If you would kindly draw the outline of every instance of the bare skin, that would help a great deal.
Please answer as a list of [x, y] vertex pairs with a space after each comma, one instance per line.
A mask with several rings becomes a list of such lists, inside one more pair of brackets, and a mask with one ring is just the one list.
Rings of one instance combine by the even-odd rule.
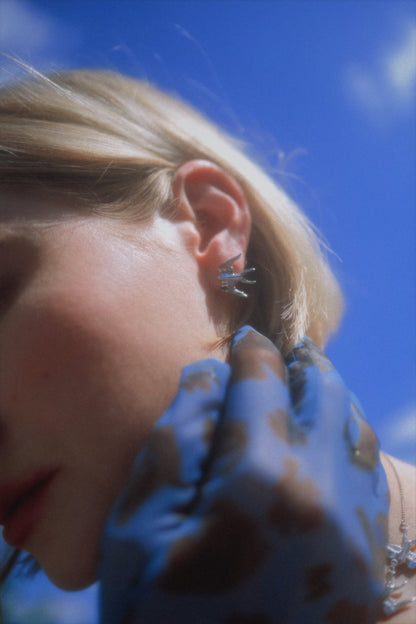
[[[0, 262], [4, 299], [0, 315], [0, 414], [1, 484], [14, 483], [37, 469], [60, 469], [43, 519], [27, 545], [56, 584], [67, 589], [81, 588], [94, 580], [99, 541], [104, 521], [130, 469], [133, 460], [150, 427], [174, 397], [182, 365], [210, 355], [225, 359], [226, 352], [213, 353], [213, 347], [218, 341], [218, 319], [213, 319], [211, 311], [221, 309], [221, 316], [228, 317], [227, 299], [218, 287], [218, 265], [226, 259], [242, 254], [233, 269], [243, 271], [249, 232], [249, 214], [240, 190], [214, 168], [197, 162], [184, 165], [173, 182], [178, 201], [176, 222], [159, 217], [146, 224], [131, 225], [72, 213], [65, 220], [61, 215], [66, 206], [32, 197], [1, 197], [0, 230], [4, 249]], [[416, 536], [416, 468], [394, 460], [403, 485], [411, 537]], [[390, 540], [400, 544], [400, 493], [393, 469], [384, 461], [391, 493]], [[416, 605], [388, 619], [392, 624], [412, 624]], [[416, 594], [415, 573], [406, 588], [406, 596]]]
[[[210, 356], [224, 361], [227, 356], [221, 329], [228, 317], [229, 297], [218, 288], [218, 265], [227, 258], [242, 255], [235, 265], [236, 272], [243, 270], [250, 228], [249, 211], [238, 186], [212, 164], [190, 162], [178, 171], [174, 183], [177, 200], [175, 220], [156, 215], [146, 221], [116, 220], [84, 212], [64, 197], [5, 193], [0, 196], [0, 501], [0, 522], [5, 525], [4, 538], [11, 545], [31, 552], [54, 584], [66, 590], [83, 589], [96, 579], [101, 534], [109, 512], [127, 478], [133, 462], [151, 428], [175, 396], [182, 368], [187, 364]], [[17, 534], [7, 516], [20, 492], [33, 489], [32, 478], [39, 488], [47, 477], [50, 484], [40, 516], [33, 522], [22, 519]]]
[[[401, 515], [401, 497], [397, 478], [386, 456], [393, 462], [402, 484], [406, 511], [406, 521], [409, 527], [409, 539], [416, 539], [416, 467], [386, 455], [382, 454], [382, 463], [386, 472], [390, 493], [390, 510], [388, 523], [389, 541], [395, 544], [401, 544], [403, 535], [400, 531]], [[395, 579], [395, 585], [407, 580], [407, 585], [401, 590], [402, 594], [393, 595], [395, 599], [402, 600], [416, 596], [416, 570], [405, 572], [405, 567]], [[393, 624], [413, 624], [416, 620], [416, 601], [391, 617], [383, 617], [376, 623], [389, 622]]]

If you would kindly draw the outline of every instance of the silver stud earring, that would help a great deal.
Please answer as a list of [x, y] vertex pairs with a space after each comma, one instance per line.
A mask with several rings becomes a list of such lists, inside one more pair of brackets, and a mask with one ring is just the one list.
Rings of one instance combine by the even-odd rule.
[[250, 284], [255, 284], [257, 280], [252, 280], [246, 279], [245, 275], [256, 270], [254, 267], [252, 267], [245, 269], [240, 273], [234, 273], [233, 264], [241, 255], [241, 253], [219, 265], [219, 274], [218, 278], [221, 284], [220, 286], [221, 290], [225, 291], [231, 294], [246, 298], [248, 297], [247, 293], [235, 287], [238, 282]]

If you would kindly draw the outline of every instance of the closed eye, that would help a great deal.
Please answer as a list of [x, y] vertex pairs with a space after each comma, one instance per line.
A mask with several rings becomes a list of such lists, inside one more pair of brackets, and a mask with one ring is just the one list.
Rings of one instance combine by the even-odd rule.
[[39, 255], [37, 246], [29, 238], [19, 235], [0, 236], [0, 315], [4, 315], [15, 301], [27, 282], [38, 266]]
[[0, 276], [0, 313], [3, 313], [12, 303], [18, 292], [19, 288], [19, 280], [17, 276], [6, 275], [4, 276]]

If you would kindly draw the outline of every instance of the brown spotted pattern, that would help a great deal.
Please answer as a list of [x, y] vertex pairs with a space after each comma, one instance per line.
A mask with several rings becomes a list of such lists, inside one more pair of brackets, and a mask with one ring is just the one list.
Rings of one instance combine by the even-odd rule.
[[330, 593], [333, 589], [332, 584], [330, 579], [333, 568], [333, 565], [329, 563], [324, 563], [310, 567], [306, 574], [305, 581], [305, 602], [311, 602], [317, 600]]
[[293, 349], [285, 361], [289, 364], [296, 361], [296, 365], [303, 369], [312, 366], [316, 366], [321, 373], [333, 371], [334, 367], [328, 357], [309, 339], [305, 338], [301, 344]]
[[[229, 500], [217, 498], [200, 521], [199, 529], [171, 542], [168, 547], [165, 564], [156, 581], [158, 588], [177, 600], [179, 596], [213, 599], [244, 586], [268, 559], [270, 547], [258, 519]], [[275, 460], [283, 467], [274, 483], [265, 481], [255, 470], [249, 474], [239, 473], [233, 483], [238, 492], [240, 487], [253, 509], [266, 516], [267, 525], [281, 538], [298, 536], [321, 529], [327, 535], [326, 519], [319, 490], [314, 479], [301, 475], [301, 463], [292, 455]], [[166, 425], [154, 430], [141, 457], [141, 464], [119, 509], [116, 525], [124, 525], [144, 502], [156, 491], [167, 484], [181, 485], [181, 461], [173, 430]], [[232, 384], [248, 379], [265, 380], [269, 369], [283, 382], [287, 382], [287, 370], [279, 352], [269, 340], [251, 329], [237, 344], [232, 353]], [[203, 424], [203, 438], [212, 459], [219, 464], [222, 476], [227, 476], [240, 463], [250, 443], [246, 423], [236, 418], [218, 422], [209, 415]], [[333, 580], [338, 562], [326, 553], [320, 563], [304, 568], [298, 579], [303, 596], [302, 601], [297, 607], [312, 610], [322, 608], [319, 602], [334, 591]], [[333, 370], [332, 363], [307, 339], [304, 344], [296, 348], [288, 358], [290, 389], [293, 409], [299, 407], [304, 396], [308, 368], [315, 365], [321, 373]], [[387, 528], [387, 517], [380, 513], [372, 524], [365, 510], [359, 506], [356, 511], [371, 551], [375, 569], [370, 571], [365, 559], [355, 545], [351, 544], [349, 566], [365, 579], [371, 572], [376, 578], [384, 568], [384, 551], [378, 541]], [[379, 462], [379, 445], [375, 434], [355, 405], [351, 404], [351, 417], [358, 426], [359, 434], [352, 448], [351, 460], [365, 470], [373, 471]], [[370, 624], [374, 604], [357, 604], [352, 596], [334, 601], [319, 624]], [[271, 434], [287, 445], [308, 443], [307, 433], [297, 429], [286, 410], [280, 407], [267, 415]], [[223, 611], [220, 622], [216, 620], [213, 624], [282, 624], [277, 613], [266, 615], [264, 601], [254, 613], [245, 612], [242, 603]], [[209, 391], [218, 380], [213, 372], [204, 371], [190, 374], [181, 385], [186, 392]], [[136, 624], [141, 620], [138, 611], [134, 609], [124, 616], [122, 624]], [[319, 539], [321, 533], [311, 537]], [[344, 433], [348, 439], [348, 427]], [[268, 510], [263, 514], [265, 504]]]
[[270, 427], [274, 434], [283, 441], [287, 443], [289, 438], [288, 433], [288, 416], [286, 411], [282, 408], [278, 408], [271, 413], [270, 412], [268, 419]]
[[263, 614], [258, 613], [258, 614], [249, 615], [235, 614], [229, 615], [225, 620], [224, 624], [273, 624], [273, 621], [267, 616]]
[[[380, 580], [382, 579], [384, 574], [385, 556], [384, 545], [387, 541], [388, 529], [388, 519], [386, 515], [381, 513], [377, 514], [373, 526], [368, 517], [368, 515], [362, 507], [358, 507], [356, 511], [362, 526], [372, 553], [372, 558], [374, 563], [373, 568], [373, 575]], [[376, 536], [385, 536], [381, 540], [381, 544], [376, 540]]]
[[284, 362], [278, 350], [268, 339], [254, 331], [250, 330], [237, 344], [234, 348], [232, 354], [232, 366], [233, 374], [232, 379], [234, 383], [248, 379], [254, 379], [263, 380], [267, 377], [265, 367], [271, 369], [274, 374], [284, 382], [286, 382], [286, 371]]
[[317, 529], [323, 525], [325, 518], [320, 501], [319, 492], [313, 480], [298, 476], [299, 468], [296, 458], [289, 457], [285, 459], [285, 468], [284, 472], [275, 485], [275, 503], [271, 506], [268, 517], [272, 525], [280, 534], [287, 535], [302, 533]]
[[346, 599], [337, 602], [333, 608], [328, 613], [324, 622], [328, 624], [368, 624], [372, 622], [370, 610], [367, 605], [358, 605]]
[[219, 384], [219, 380], [213, 371], [199, 371], [198, 372], [190, 373], [182, 383], [181, 387], [187, 391], [185, 392], [192, 393], [198, 389], [207, 392], [210, 390], [213, 383]]
[[134, 609], [129, 609], [124, 616], [122, 620], [121, 624], [137, 624], [140, 622], [138, 613], [137, 613], [136, 609], [132, 608]]
[[194, 593], [215, 595], [232, 589], [251, 576], [263, 560], [267, 552], [267, 545], [259, 536], [255, 520], [244, 513], [229, 501], [218, 501], [205, 519], [199, 532], [195, 535], [189, 535], [172, 544], [165, 569], [160, 578], [159, 585], [165, 590], [177, 592], [183, 594]]
[[215, 457], [217, 462], [222, 460], [221, 467], [221, 474], [224, 476], [230, 473], [233, 469], [240, 461], [248, 445], [248, 436], [246, 424], [240, 421], [234, 420], [229, 420], [221, 424], [220, 435], [218, 445], [215, 449]]
[[294, 348], [285, 361], [289, 368], [289, 384], [292, 404], [295, 409], [301, 402], [304, 397], [304, 393], [306, 384], [306, 370], [311, 367], [316, 366], [321, 373], [332, 371], [334, 370], [330, 361], [322, 351], [309, 339], [305, 339], [303, 344]]
[[269, 414], [268, 419], [271, 430], [276, 436], [284, 442], [289, 445], [299, 444], [306, 445], [308, 441], [306, 434], [295, 426], [291, 421], [286, 411], [282, 408], [278, 408]]
[[217, 422], [214, 418], [208, 417], [204, 420], [203, 427], [203, 439], [207, 449], [211, 447], [217, 424]]
[[[168, 483], [180, 483], [180, 469], [181, 465], [180, 454], [176, 444], [173, 429], [167, 426], [154, 429], [142, 452], [140, 470], [136, 470], [133, 478], [127, 489], [127, 493], [122, 501], [117, 513], [116, 526], [124, 526], [142, 504], [146, 500], [157, 490]], [[159, 460], [163, 456], [163, 461]]]
[[354, 542], [349, 544], [349, 549], [350, 555], [354, 565], [354, 569], [363, 577], [368, 576], [369, 570], [369, 566], [365, 558], [362, 553]]

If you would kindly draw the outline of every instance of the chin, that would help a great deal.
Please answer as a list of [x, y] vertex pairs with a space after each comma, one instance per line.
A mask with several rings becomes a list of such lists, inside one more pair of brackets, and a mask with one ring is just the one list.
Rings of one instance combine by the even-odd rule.
[[51, 582], [60, 589], [67, 591], [79, 591], [87, 588], [97, 581], [97, 566], [95, 561], [87, 565], [85, 561], [82, 562], [78, 561], [72, 563], [67, 560], [54, 565], [51, 563], [47, 562], [41, 567]]

